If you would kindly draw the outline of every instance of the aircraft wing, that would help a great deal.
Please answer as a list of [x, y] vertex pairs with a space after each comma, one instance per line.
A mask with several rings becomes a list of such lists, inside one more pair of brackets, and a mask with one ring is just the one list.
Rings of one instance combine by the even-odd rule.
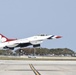
[[31, 45], [35, 46], [33, 45], [38, 45], [42, 43], [44, 41], [40, 40], [37, 40], [33, 41], [29, 41], [17, 42], [18, 46], [17, 44], [17, 47], [26, 47]]

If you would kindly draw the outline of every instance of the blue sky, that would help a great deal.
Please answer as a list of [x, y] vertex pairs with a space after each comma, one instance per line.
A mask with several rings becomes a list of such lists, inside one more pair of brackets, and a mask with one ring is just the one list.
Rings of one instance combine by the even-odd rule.
[[29, 37], [35, 35], [41, 34], [42, 33], [47, 34], [60, 35], [64, 37], [61, 39], [49, 41], [43, 41], [45, 42], [41, 44], [42, 47], [51, 48], [69, 48], [75, 51], [76, 51], [76, 33], [75, 35], [76, 29], [76, 0], [0, 0], [0, 33], [1, 33], [10, 38], [24, 38]]

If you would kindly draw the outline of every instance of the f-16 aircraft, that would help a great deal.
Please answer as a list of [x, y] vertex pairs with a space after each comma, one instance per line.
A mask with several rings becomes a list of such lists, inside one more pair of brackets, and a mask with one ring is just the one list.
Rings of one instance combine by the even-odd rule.
[[39, 35], [26, 38], [22, 39], [10, 39], [1, 34], [0, 35], [0, 49], [12, 49], [12, 50], [17, 47], [21, 47], [19, 48], [26, 47], [32, 45], [34, 47], [39, 47], [41, 43], [45, 40], [52, 39], [57, 39], [62, 37], [63, 36], [51, 35], [45, 35], [43, 34]]

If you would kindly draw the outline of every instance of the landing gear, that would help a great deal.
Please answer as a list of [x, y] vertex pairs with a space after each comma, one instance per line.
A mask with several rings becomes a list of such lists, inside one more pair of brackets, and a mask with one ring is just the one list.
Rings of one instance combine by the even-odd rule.
[[22, 55], [23, 55], [23, 50], [21, 49], [19, 49], [19, 56]]
[[34, 46], [33, 51], [33, 55], [28, 56], [28, 58], [36, 58], [36, 48]]
[[36, 56], [36, 48], [40, 48], [40, 44], [36, 45], [33, 45], [34, 51], [33, 56], [37, 57]]
[[36, 56], [36, 48], [34, 46], [34, 51], [33, 56]]
[[36, 45], [33, 45], [33, 56], [28, 56], [28, 58], [36, 58], [36, 48], [40, 48], [40, 44]]

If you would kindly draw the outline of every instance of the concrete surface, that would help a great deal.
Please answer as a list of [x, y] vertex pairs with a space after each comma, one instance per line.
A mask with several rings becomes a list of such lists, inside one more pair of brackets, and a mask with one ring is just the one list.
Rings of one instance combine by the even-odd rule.
[[0, 60], [0, 75], [35, 75], [36, 72], [36, 75], [76, 75], [76, 61], [40, 61], [36, 60], [38, 61], [32, 60]]

